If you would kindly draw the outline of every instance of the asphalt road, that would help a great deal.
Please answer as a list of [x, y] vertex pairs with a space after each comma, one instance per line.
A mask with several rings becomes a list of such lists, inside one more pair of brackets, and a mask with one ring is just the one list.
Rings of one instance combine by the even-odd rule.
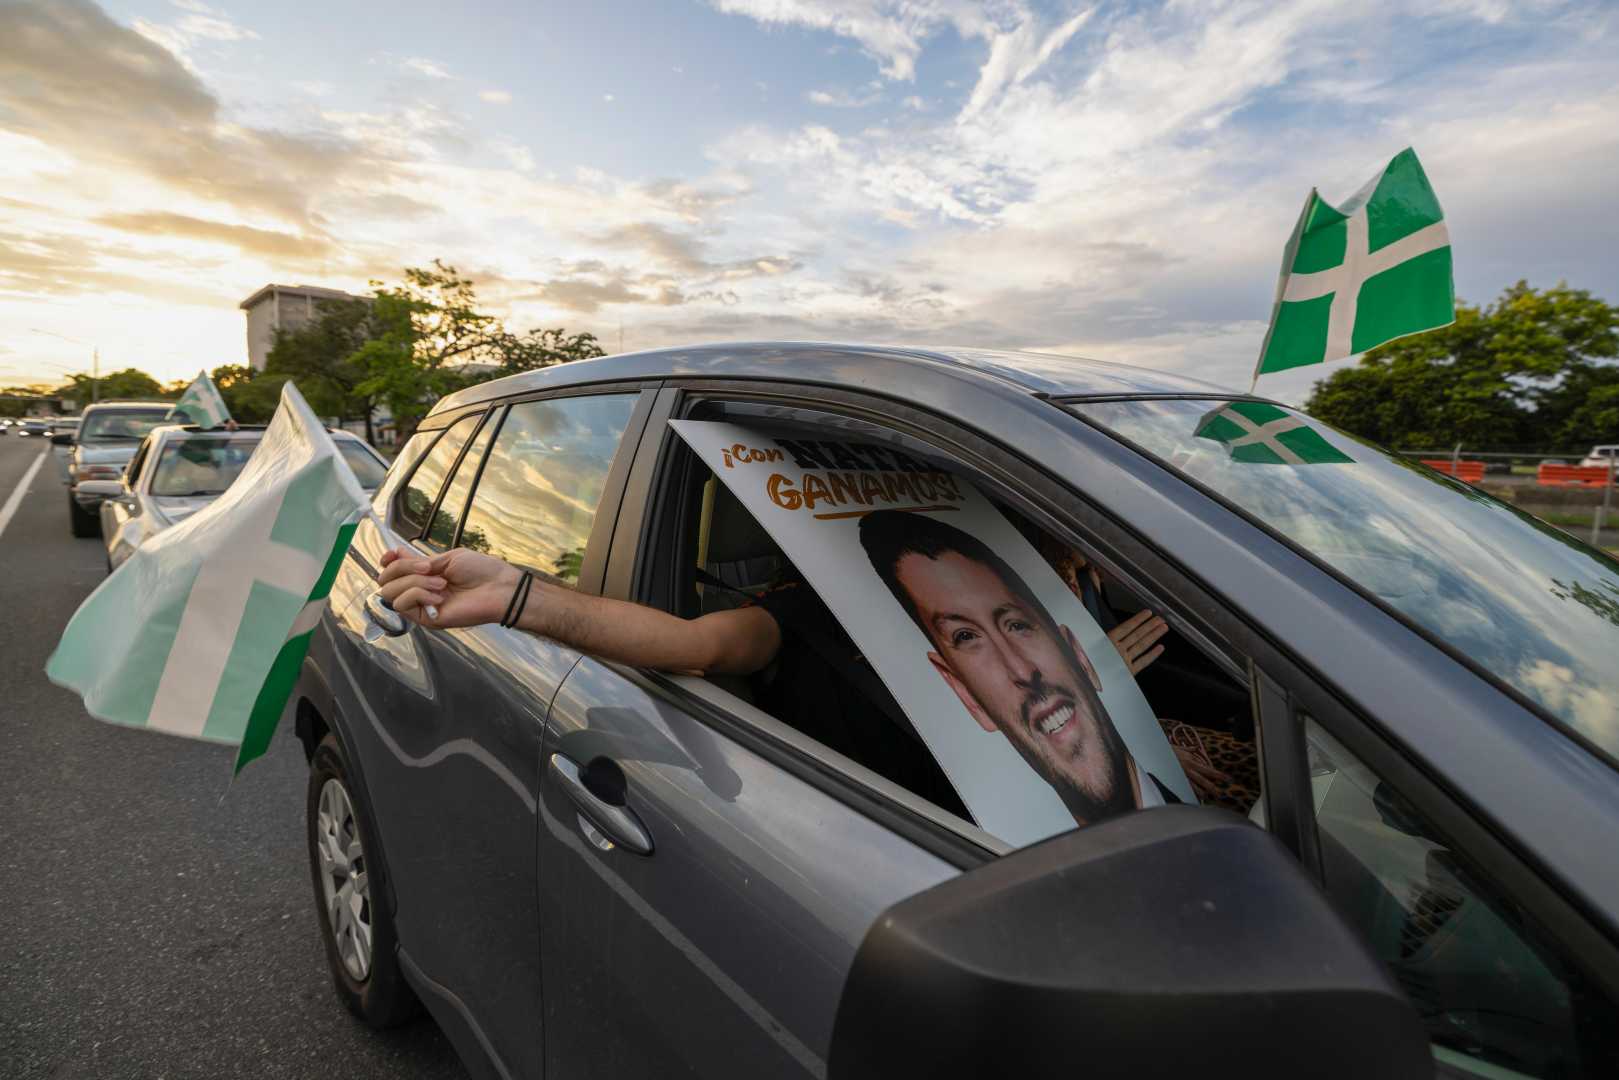
[[59, 453], [38, 438], [0, 437], [0, 508], [40, 453], [49, 454], [0, 537], [0, 1077], [15, 1078], [459, 1077], [467, 1075], [440, 1031], [426, 1018], [394, 1033], [372, 1033], [343, 1009], [333, 994], [318, 931], [303, 830], [306, 769], [297, 740], [282, 730], [270, 752], [231, 784], [231, 749], [120, 728], [89, 719], [76, 695], [49, 684], [42, 671], [67, 619], [106, 573], [100, 541], [70, 537]]

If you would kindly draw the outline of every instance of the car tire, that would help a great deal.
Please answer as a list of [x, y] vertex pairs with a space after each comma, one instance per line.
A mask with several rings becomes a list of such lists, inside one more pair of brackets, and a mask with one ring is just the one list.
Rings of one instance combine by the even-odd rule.
[[386, 886], [379, 864], [365, 854], [377, 849], [365, 808], [352, 781], [341, 746], [328, 732], [312, 754], [306, 804], [306, 833], [317, 915], [336, 994], [347, 1009], [376, 1030], [394, 1027], [411, 1020], [421, 1008], [413, 991], [405, 981], [398, 961], [396, 932], [385, 902]]
[[80, 507], [70, 491], [69, 498], [69, 509], [71, 530], [74, 537], [81, 538], [95, 537], [101, 535], [99, 515], [92, 515]]

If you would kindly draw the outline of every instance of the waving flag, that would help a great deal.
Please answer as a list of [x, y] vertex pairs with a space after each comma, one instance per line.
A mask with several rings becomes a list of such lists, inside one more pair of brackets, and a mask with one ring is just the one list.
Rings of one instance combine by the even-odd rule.
[[1440, 206], [1414, 151], [1408, 148], [1348, 201], [1334, 208], [1312, 189], [1284, 254], [1273, 313], [1254, 376], [1344, 358], [1406, 335], [1447, 325], [1455, 319], [1451, 244]]
[[188, 387], [173, 409], [173, 413], [184, 414], [192, 423], [204, 428], [213, 428], [221, 426], [231, 419], [229, 411], [220, 393], [206, 371], [202, 371]]
[[1202, 417], [1193, 435], [1225, 444], [1232, 460], [1255, 464], [1282, 464], [1295, 465], [1354, 462], [1352, 458], [1338, 450], [1301, 418], [1277, 406], [1262, 402], [1237, 401], [1214, 410]]
[[231, 487], [210, 506], [148, 540], [85, 600], [68, 624], [46, 670], [51, 680], [80, 694], [90, 714], [107, 722], [237, 745], [236, 770], [264, 752], [295, 683], [312, 632], [367, 500], [353, 473], [294, 385], [284, 385], [280, 406], [253, 455]]

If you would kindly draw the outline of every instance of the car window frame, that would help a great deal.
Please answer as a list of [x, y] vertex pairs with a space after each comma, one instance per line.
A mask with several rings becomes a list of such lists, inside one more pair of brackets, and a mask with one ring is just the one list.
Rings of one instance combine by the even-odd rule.
[[145, 470], [153, 440], [152, 435], [146, 435], [142, 439], [130, 461], [126, 466], [122, 479], [126, 490], [133, 492], [141, 490], [141, 475]]
[[[418, 536], [410, 539], [435, 555], [452, 549], [457, 545], [464, 520], [464, 510], [470, 503], [477, 479], [481, 474], [484, 461], [507, 411], [506, 407], [496, 406], [486, 410], [466, 440], [446, 473]], [[462, 504], [463, 515], [457, 519], [449, 544], [442, 548], [428, 540], [434, 522], [467, 456], [477, 444], [485, 430], [491, 431], [491, 437], [480, 453], [480, 459], [474, 468], [473, 481]]]
[[[611, 542], [621, 509], [626, 481], [655, 407], [658, 382], [645, 380], [629, 380], [621, 382], [593, 383], [513, 394], [444, 413], [448, 419], [428, 430], [446, 430], [465, 416], [481, 412], [485, 415], [458, 454], [455, 465], [447, 471], [434, 500], [433, 510], [417, 537], [405, 537], [393, 524], [395, 504], [409, 484], [409, 477], [401, 481], [389, 505], [389, 527], [415, 549], [428, 556], [442, 553], [425, 543], [425, 534], [467, 451], [495, 415], [497, 424], [480, 460], [451, 547], [458, 546], [467, 511], [475, 499], [490, 454], [511, 407], [533, 401], [552, 400], [575, 397], [632, 396], [635, 401], [604, 481], [578, 579], [571, 588], [593, 596], [601, 594]], [[412, 466], [412, 475], [438, 442], [435, 437]]]
[[[1401, 792], [1492, 879], [1507, 898], [1524, 908], [1573, 956], [1592, 961], [1581, 966], [1607, 991], [1619, 997], [1619, 946], [1600, 929], [1595, 914], [1559, 889], [1530, 853], [1476, 812], [1463, 795], [1411, 757], [1374, 718], [1362, 714], [1334, 687], [1259, 625], [1253, 624], [1233, 601], [1142, 537], [1123, 518], [1019, 450], [999, 444], [950, 417], [883, 395], [809, 383], [758, 380], [685, 378], [668, 380], [664, 420], [676, 414], [676, 395], [771, 404], [866, 420], [898, 431], [938, 449], [989, 482], [988, 493], [1006, 499], [1037, 526], [1087, 550], [1106, 571], [1157, 606], [1198, 647], [1243, 658], [1243, 676], [1258, 672], [1283, 692], [1266, 706], [1258, 680], [1249, 686], [1265, 790], [1290, 790], [1306, 798], [1309, 789], [1299, 712], [1306, 713]], [[665, 507], [648, 504], [656, 493], [656, 454], [643, 454], [626, 489], [626, 526], [615, 540], [607, 593], [627, 599], [647, 595], [634, 554]], [[1321, 879], [1312, 807], [1293, 808], [1293, 821], [1309, 823], [1275, 834], [1319, 883]], [[1052, 408], [1115, 447], [1117, 441], [1052, 402]], [[1170, 485], [1200, 499], [1208, 497], [1182, 480]], [[1286, 769], [1306, 770], [1283, 789]], [[1284, 753], [1277, 742], [1297, 745], [1298, 754]], [[1110, 468], [1108, 458], [1098, 453], [1097, 465]]]

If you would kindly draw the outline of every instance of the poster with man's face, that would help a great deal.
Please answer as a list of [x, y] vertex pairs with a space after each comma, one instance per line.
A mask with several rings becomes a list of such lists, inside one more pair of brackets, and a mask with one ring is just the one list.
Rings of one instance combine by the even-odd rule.
[[763, 526], [840, 622], [926, 742], [981, 828], [1018, 846], [1134, 808], [1161, 805], [1165, 788], [1183, 802], [1197, 802], [1158, 723], [1113, 644], [1044, 559], [1003, 515], [967, 481], [886, 443], [819, 438], [721, 422], [671, 421], [671, 425]]

